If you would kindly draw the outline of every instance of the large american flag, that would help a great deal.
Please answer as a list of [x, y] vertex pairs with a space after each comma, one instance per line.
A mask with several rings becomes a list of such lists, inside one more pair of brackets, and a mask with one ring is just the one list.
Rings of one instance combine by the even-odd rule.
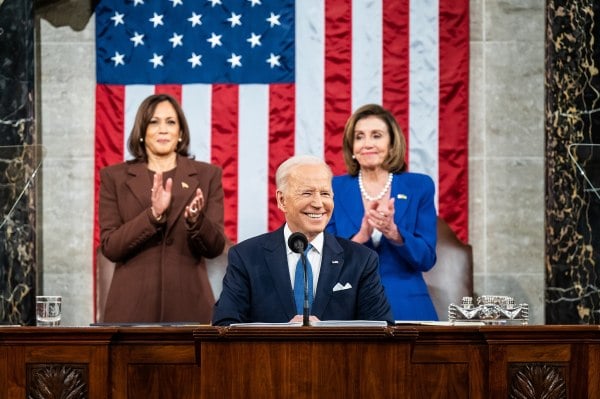
[[[293, 154], [311, 154], [324, 157], [337, 175], [345, 172], [341, 148], [343, 127], [351, 112], [365, 103], [378, 103], [395, 113], [407, 138], [409, 170], [429, 174], [436, 183], [438, 212], [466, 242], [468, 235], [468, 124], [469, 0], [100, 0], [96, 8], [96, 44], [97, 66], [95, 163], [97, 196], [100, 167], [127, 159], [126, 142], [139, 104], [148, 95], [159, 92], [171, 93], [182, 103], [191, 129], [191, 150], [197, 159], [211, 162], [223, 168], [226, 234], [233, 242], [277, 228], [283, 220], [274, 200], [274, 172], [280, 163]], [[93, 241], [98, 245], [97, 214]]]

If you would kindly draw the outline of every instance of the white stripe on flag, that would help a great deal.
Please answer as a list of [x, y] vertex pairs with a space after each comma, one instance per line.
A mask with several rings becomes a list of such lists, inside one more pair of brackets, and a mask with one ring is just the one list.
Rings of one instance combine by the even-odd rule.
[[245, 239], [268, 231], [268, 199], [269, 115], [269, 85], [239, 85], [239, 121], [238, 174], [238, 209], [237, 232], [238, 242]]
[[411, 171], [425, 173], [433, 179], [437, 187], [439, 165], [438, 165], [439, 75], [439, 5], [437, 0], [410, 0], [410, 7], [409, 59], [410, 65], [409, 116], [409, 162]]
[[190, 131], [190, 145], [189, 149], [190, 153], [194, 155], [196, 160], [208, 162], [211, 163], [211, 115], [212, 85], [208, 84], [190, 84], [182, 86], [181, 102], [188, 124]]
[[296, 42], [295, 67], [296, 85], [295, 130], [295, 154], [311, 154], [320, 157], [324, 157], [324, 69], [324, 60], [325, 50], [324, 46], [325, 24], [325, 17], [324, 2], [308, 0], [297, 0], [295, 5], [296, 21]]
[[383, 94], [383, 56], [382, 23], [383, 17], [381, 0], [370, 1], [358, 0], [353, 0], [352, 5], [352, 77], [351, 81], [352, 107], [353, 112], [359, 107], [368, 103], [382, 104]]
[[135, 117], [138, 109], [143, 100], [154, 93], [155, 89], [155, 85], [127, 85], [125, 88], [125, 97], [124, 114], [125, 116], [123, 138], [124, 144], [123, 149], [123, 159], [126, 160], [132, 159], [132, 157], [128, 150], [127, 142], [135, 121]]

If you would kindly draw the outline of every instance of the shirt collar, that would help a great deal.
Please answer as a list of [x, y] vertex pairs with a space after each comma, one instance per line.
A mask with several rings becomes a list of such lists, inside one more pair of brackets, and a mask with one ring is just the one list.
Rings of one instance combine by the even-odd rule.
[[[322, 254], [323, 245], [324, 241], [324, 236], [323, 232], [321, 232], [311, 241], [310, 242], [315, 250], [320, 254]], [[287, 223], [286, 223], [284, 227], [284, 237], [287, 250], [288, 255], [289, 254], [293, 252], [289, 247], [287, 244], [288, 240], [292, 233]]]

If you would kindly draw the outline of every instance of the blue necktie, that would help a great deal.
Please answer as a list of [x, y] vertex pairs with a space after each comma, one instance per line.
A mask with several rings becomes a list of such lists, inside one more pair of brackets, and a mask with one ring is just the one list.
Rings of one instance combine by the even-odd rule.
[[[297, 310], [297, 314], [303, 314], [304, 294], [304, 276], [303, 269], [302, 258], [301, 256], [297, 263], [296, 267], [294, 285], [294, 294], [296, 305]], [[312, 268], [307, 256], [308, 253], [312, 247], [310, 243], [304, 252], [304, 254], [306, 257], [306, 263], [308, 286], [308, 291], [309, 311], [311, 307], [313, 300], [313, 279]]]

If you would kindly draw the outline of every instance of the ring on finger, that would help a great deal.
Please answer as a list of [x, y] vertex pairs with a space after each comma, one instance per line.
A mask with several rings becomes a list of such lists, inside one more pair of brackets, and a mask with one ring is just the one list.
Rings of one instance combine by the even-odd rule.
[[190, 213], [195, 214], [199, 211], [198, 210], [196, 206], [191, 206], [189, 210], [190, 210]]

